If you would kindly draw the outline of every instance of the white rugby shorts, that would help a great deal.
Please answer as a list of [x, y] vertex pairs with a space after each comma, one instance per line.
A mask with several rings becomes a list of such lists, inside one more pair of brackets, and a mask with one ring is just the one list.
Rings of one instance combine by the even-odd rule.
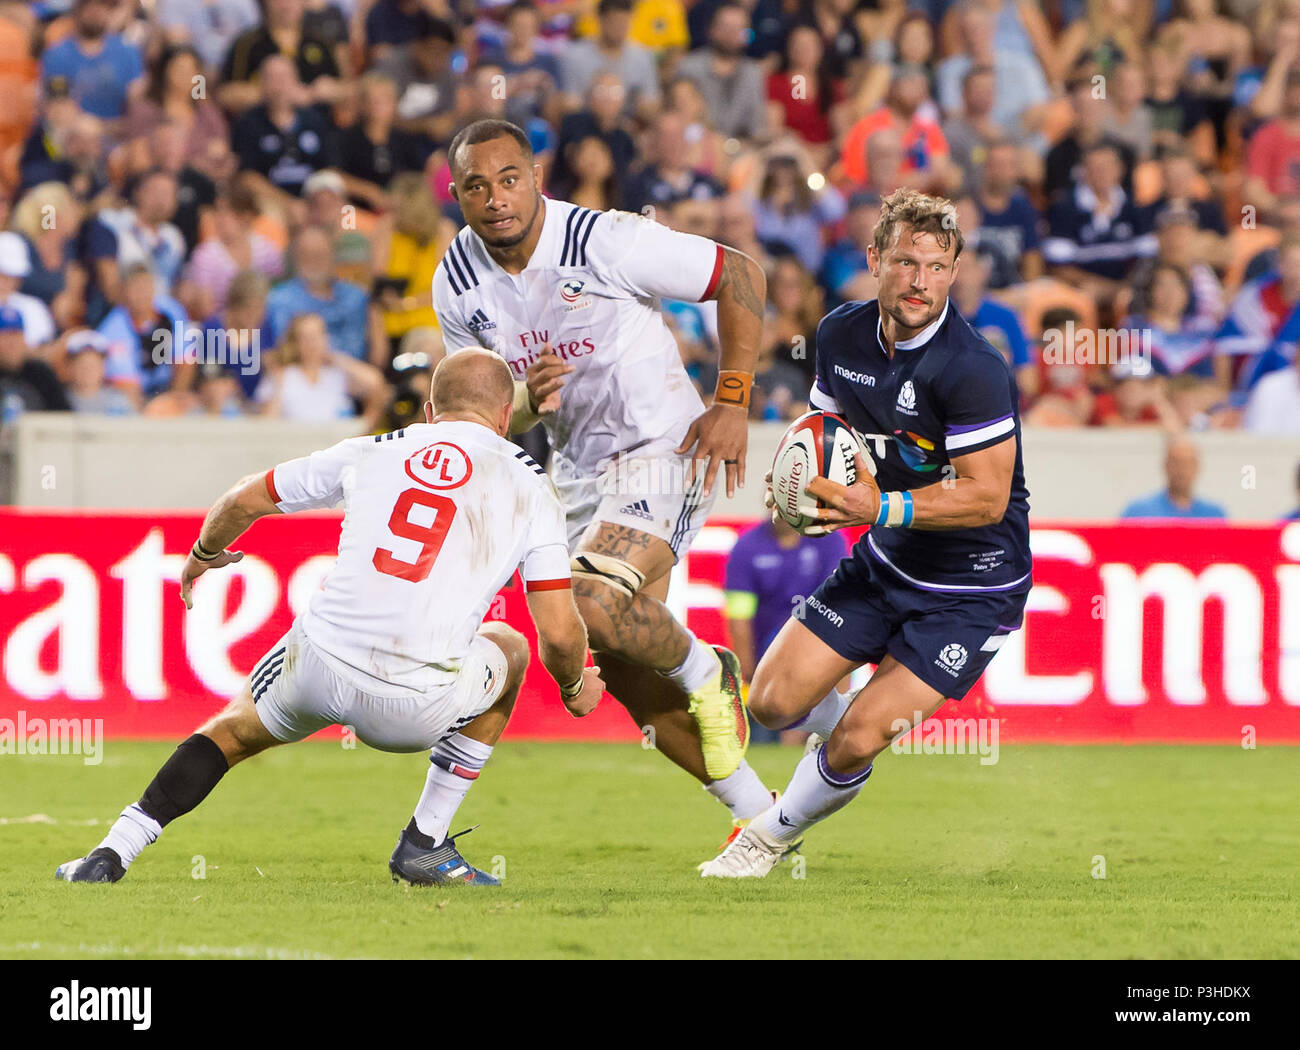
[[373, 696], [329, 668], [296, 622], [257, 664], [249, 678], [256, 709], [267, 732], [282, 742], [296, 742], [325, 727], [336, 724], [351, 728], [359, 739], [376, 750], [404, 753], [429, 749], [491, 707], [505, 689], [508, 667], [504, 652], [483, 635], [476, 635], [455, 681], [441, 690], [398, 697]]

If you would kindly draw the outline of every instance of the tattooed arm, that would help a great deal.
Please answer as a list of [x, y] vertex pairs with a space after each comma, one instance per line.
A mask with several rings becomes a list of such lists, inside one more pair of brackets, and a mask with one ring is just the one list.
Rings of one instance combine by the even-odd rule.
[[[696, 464], [703, 463], [705, 494], [710, 493], [719, 469], [725, 464], [726, 489], [728, 497], [733, 496], [737, 487], [744, 485], [749, 389], [758, 355], [766, 303], [766, 279], [762, 268], [746, 254], [724, 246], [721, 276], [712, 297], [717, 301], [720, 348], [719, 372], [744, 373], [749, 379], [743, 383], [743, 402], [728, 403], [716, 394], [713, 405], [693, 423], [678, 451], [685, 454], [694, 448], [692, 455]], [[720, 377], [719, 394], [726, 396], [723, 390], [724, 377]]]

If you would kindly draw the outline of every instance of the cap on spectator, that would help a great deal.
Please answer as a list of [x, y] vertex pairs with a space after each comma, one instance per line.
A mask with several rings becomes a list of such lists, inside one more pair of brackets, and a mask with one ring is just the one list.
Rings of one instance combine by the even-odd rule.
[[0, 275], [12, 278], [25, 278], [30, 274], [31, 268], [30, 258], [27, 246], [22, 237], [14, 231], [0, 232]]
[[66, 353], [70, 357], [84, 351], [93, 351], [105, 356], [109, 353], [111, 344], [109, 339], [101, 333], [93, 329], [82, 329], [69, 334], [66, 345]]
[[335, 171], [327, 169], [318, 171], [309, 176], [303, 185], [302, 193], [305, 198], [319, 191], [331, 191], [343, 197], [346, 193], [345, 185], [341, 175]]
[[1156, 217], [1156, 228], [1160, 230], [1176, 223], [1181, 223], [1198, 226], [1198, 218], [1194, 210], [1184, 205], [1178, 204], [1171, 204], [1160, 210]]
[[9, 331], [17, 331], [22, 332], [24, 328], [22, 315], [17, 309], [9, 306], [0, 307], [0, 332]]

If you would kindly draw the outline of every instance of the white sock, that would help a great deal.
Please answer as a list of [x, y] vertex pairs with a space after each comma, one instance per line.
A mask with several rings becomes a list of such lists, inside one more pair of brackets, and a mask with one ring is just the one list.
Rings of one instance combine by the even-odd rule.
[[827, 739], [850, 705], [851, 696], [843, 694], [832, 687], [829, 693], [802, 718], [783, 728], [788, 729], [795, 729], [811, 733], [815, 733]]
[[721, 662], [713, 648], [700, 640], [692, 634], [692, 646], [684, 662], [678, 667], [663, 674], [676, 683], [688, 694], [708, 684], [721, 673]]
[[703, 786], [706, 790], [729, 809], [733, 818], [739, 820], [749, 820], [772, 806], [772, 795], [752, 768], [744, 760], [732, 775]]
[[420, 832], [432, 838], [435, 844], [441, 844], [448, 834], [450, 824], [459, 806], [493, 751], [493, 747], [465, 736], [458, 732], [439, 743], [432, 749], [426, 783], [414, 812], [415, 823]]
[[113, 849], [121, 859], [124, 868], [128, 867], [146, 846], [154, 842], [162, 832], [162, 826], [139, 807], [138, 803], [134, 803], [125, 808], [99, 846]]
[[770, 807], [758, 822], [764, 831], [780, 842], [792, 843], [802, 836], [808, 828], [842, 808], [855, 798], [871, 773], [871, 768], [851, 774], [839, 774], [830, 769], [825, 760], [826, 747], [822, 746], [801, 759], [784, 794], [776, 805]]

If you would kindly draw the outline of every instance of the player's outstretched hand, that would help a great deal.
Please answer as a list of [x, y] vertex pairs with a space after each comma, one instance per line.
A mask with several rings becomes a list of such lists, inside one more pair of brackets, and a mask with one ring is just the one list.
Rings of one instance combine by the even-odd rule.
[[744, 486], [748, 430], [748, 417], [745, 409], [734, 405], [714, 404], [692, 423], [683, 442], [676, 450], [677, 454], [690, 454], [691, 462], [686, 483], [693, 483], [702, 461], [704, 473], [704, 497], [710, 496], [719, 469], [725, 465], [726, 491], [728, 498], [733, 497], [737, 488]]
[[584, 668], [582, 679], [582, 688], [578, 695], [570, 700], [564, 701], [566, 707], [573, 717], [584, 717], [593, 711], [601, 700], [605, 687], [598, 665]]
[[242, 560], [243, 552], [223, 550], [214, 560], [204, 562], [196, 558], [192, 551], [184, 564], [181, 576], [181, 596], [188, 610], [192, 608], [192, 583], [207, 570], [222, 567]]
[[560, 392], [565, 382], [565, 377], [574, 370], [575, 366], [565, 363], [554, 352], [549, 342], [545, 342], [541, 354], [526, 371], [525, 380], [531, 400], [538, 415], [546, 415], [557, 410], [560, 405]]
[[860, 452], [855, 455], [856, 483], [847, 487], [819, 476], [812, 479], [807, 486], [807, 492], [817, 498], [824, 507], [817, 514], [818, 525], [802, 530], [807, 535], [820, 535], [846, 527], [873, 524], [880, 510], [880, 490], [876, 483], [871, 466]]

